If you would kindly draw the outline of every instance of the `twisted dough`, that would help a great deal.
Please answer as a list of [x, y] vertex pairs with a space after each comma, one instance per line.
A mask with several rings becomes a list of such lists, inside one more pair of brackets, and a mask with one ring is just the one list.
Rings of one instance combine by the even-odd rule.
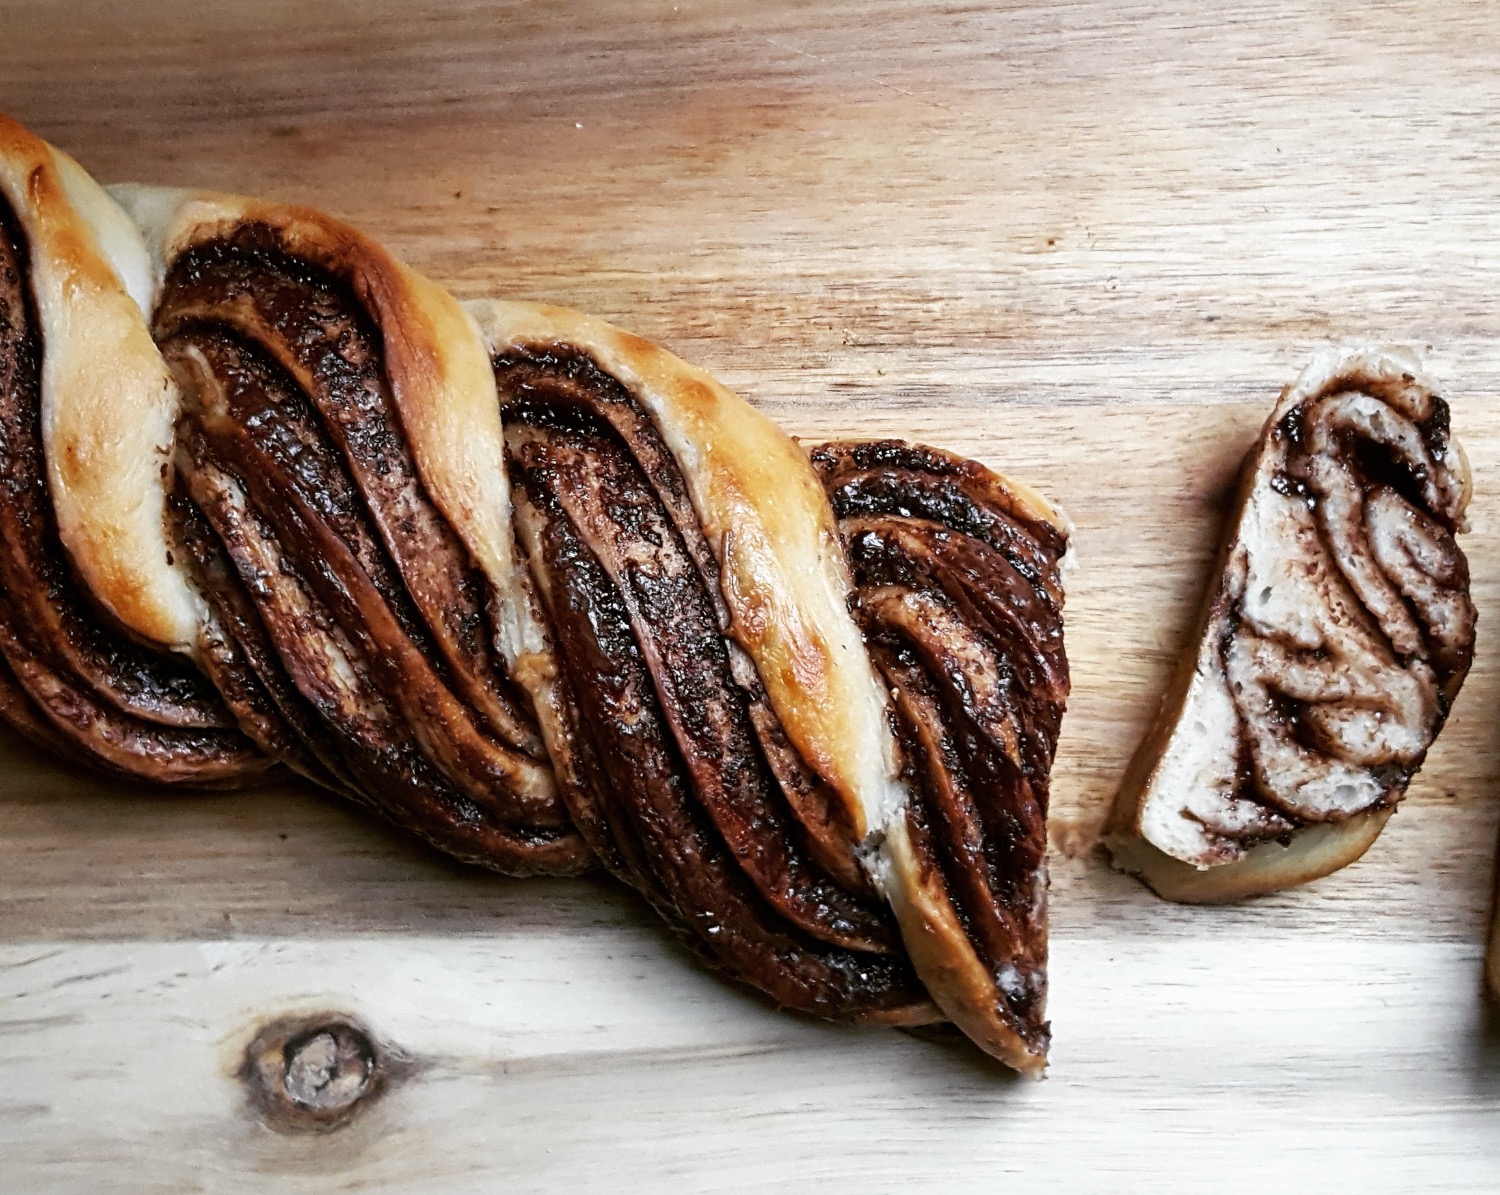
[[[686, 937], [728, 971], [802, 1011], [900, 1023], [930, 1018], [921, 989], [977, 1043], [1010, 1064], [1035, 1073], [1045, 1060], [1045, 825], [1047, 782], [1067, 687], [1058, 562], [1067, 545], [1060, 517], [1036, 496], [971, 462], [901, 444], [829, 445], [809, 460], [789, 438], [706, 375], [645, 341], [575, 312], [516, 303], [471, 304], [495, 360], [521, 542], [563, 662], [567, 736], [549, 743], [557, 766], [609, 778], [573, 816], [606, 867], [637, 887]], [[866, 539], [892, 538], [883, 565]], [[891, 610], [906, 601], [921, 607], [910, 619]], [[845, 549], [855, 563], [857, 586], [852, 592]]]
[[0, 115], [0, 713], [36, 741], [114, 775], [166, 784], [223, 787], [259, 780], [273, 766], [238, 729], [215, 691], [191, 662], [214, 632], [209, 615], [171, 552], [162, 515], [160, 472], [171, 444], [176, 395], [137, 306], [150, 300], [150, 271], [145, 249], [130, 222], [76, 163]]
[[1120, 866], [1140, 873], [1160, 894], [1183, 900], [1229, 899], [1315, 878], [1358, 858], [1378, 834], [1442, 726], [1472, 661], [1475, 625], [1467, 562], [1456, 542], [1471, 490], [1467, 461], [1449, 431], [1449, 411], [1409, 356], [1392, 350], [1329, 351], [1319, 356], [1278, 402], [1249, 461], [1198, 644], [1123, 784], [1106, 838]]
[[589, 856], [559, 797], [529, 697], [510, 674], [528, 639], [542, 641], [517, 593], [500, 420], [489, 362], [472, 321], [449, 294], [398, 263], [370, 239], [317, 213], [229, 197], [125, 187], [114, 193], [145, 231], [160, 279], [152, 328], [181, 393], [168, 513], [199, 591], [227, 632], [203, 664], [246, 730], [266, 753], [375, 809], [453, 855], [515, 874], [575, 872]]
[[[828, 445], [815, 458], [710, 377], [644, 340], [569, 310], [510, 302], [461, 305], [354, 230], [316, 212], [225, 196], [122, 186], [114, 194], [143, 234], [154, 349], [117, 269], [101, 273], [156, 380], [154, 439], [111, 437], [88, 472], [134, 476], [133, 517], [156, 540], [120, 549], [110, 529], [122, 517], [108, 491], [76, 510], [69, 546], [92, 627], [153, 583], [176, 597], [175, 620], [135, 613], [127, 624], [139, 651], [199, 685], [252, 766], [275, 759], [462, 858], [513, 874], [574, 872], [596, 860], [640, 892], [705, 961], [786, 1007], [829, 1018], [904, 1025], [951, 1018], [988, 1052], [1033, 1075], [1044, 1067], [1046, 782], [1067, 690], [1058, 567], [1067, 532], [1046, 503], [971, 462], [903, 444]], [[44, 394], [82, 435], [100, 418], [87, 384]], [[23, 403], [29, 392], [8, 382], [4, 401]], [[62, 509], [58, 488], [33, 489]], [[125, 562], [106, 568], [101, 543]]]

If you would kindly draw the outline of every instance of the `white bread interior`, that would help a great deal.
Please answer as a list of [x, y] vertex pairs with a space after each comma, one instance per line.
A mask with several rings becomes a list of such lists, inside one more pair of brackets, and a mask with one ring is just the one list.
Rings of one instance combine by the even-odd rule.
[[[1277, 541], [1275, 528], [1302, 498], [1281, 494], [1271, 484], [1270, 431], [1290, 410], [1351, 373], [1387, 383], [1430, 390], [1416, 359], [1404, 349], [1358, 347], [1320, 351], [1295, 384], [1283, 392], [1242, 472], [1240, 486], [1201, 614], [1199, 635], [1164, 697], [1161, 710], [1127, 771], [1102, 839], [1117, 867], [1137, 875], [1163, 898], [1193, 903], [1236, 900], [1311, 881], [1358, 860], [1378, 835], [1393, 810], [1354, 768], [1326, 784], [1327, 816], [1277, 837], [1263, 805], [1234, 796], [1238, 766], [1237, 716], [1216, 649], [1217, 620], [1236, 595], [1248, 611], [1295, 632], [1312, 621], [1297, 606], [1308, 599], [1310, 581]], [[1449, 442], [1461, 511], [1473, 483], [1460, 445]], [[1243, 847], [1214, 833], [1212, 827], [1260, 829], [1267, 840]], [[1243, 560], [1244, 574], [1229, 579], [1230, 560]]]

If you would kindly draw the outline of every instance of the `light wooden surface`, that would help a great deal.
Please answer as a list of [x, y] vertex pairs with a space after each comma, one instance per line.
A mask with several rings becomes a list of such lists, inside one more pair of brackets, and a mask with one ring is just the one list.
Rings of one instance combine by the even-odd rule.
[[[301, 1190], [1111, 1190], [1483, 1190], [1500, 1186], [1500, 1030], [1478, 993], [1498, 818], [1500, 543], [1500, 15], [1490, 3], [1088, 3], [1037, 5], [591, 3], [502, 6], [287, 0], [245, 5], [0, 2], [0, 106], [73, 152], [102, 179], [202, 184], [314, 203], [354, 220], [465, 297], [489, 293], [562, 301], [611, 318], [710, 368], [801, 436], [900, 433], [978, 456], [1044, 490], [1075, 518], [1080, 559], [1067, 610], [1075, 683], [1053, 790], [1053, 1076], [1040, 1086], [1011, 1080], [957, 1049], [891, 1033], [831, 1028], [776, 1015], [697, 971], [628, 897], [603, 881], [515, 882], [465, 872], [303, 789], [208, 799], [110, 791], [0, 738], [0, 1190]], [[1325, 337], [1392, 340], [1420, 348], [1449, 396], [1478, 480], [1468, 548], [1481, 620], [1478, 661], [1450, 725], [1397, 817], [1363, 862], [1310, 888], [1230, 909], [1171, 908], [1107, 868], [1091, 839], [1185, 637], [1235, 465], [1275, 395]], [[365, 1115], [329, 1137], [281, 1137], [252, 1119], [233, 1070], [262, 1019], [310, 1008], [349, 1011], [416, 1060], [411, 1074]]]

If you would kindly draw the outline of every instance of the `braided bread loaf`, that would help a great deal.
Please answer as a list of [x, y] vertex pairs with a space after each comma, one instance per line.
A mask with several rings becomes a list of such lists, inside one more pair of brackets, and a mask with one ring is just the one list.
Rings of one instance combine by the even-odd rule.
[[[19, 421], [68, 430], [34, 445], [6, 430], [2, 466], [22, 477], [0, 497], [6, 568], [15, 556], [41, 562], [69, 585], [5, 574], [6, 602], [66, 612], [79, 634], [107, 634], [147, 663], [153, 692], [199, 712], [197, 771], [162, 764], [96, 720], [68, 721], [11, 633], [2, 644], [8, 719], [33, 737], [121, 773], [187, 784], [245, 781], [280, 763], [461, 857], [510, 874], [571, 874], [596, 860], [638, 892], [711, 965], [786, 1007], [836, 1019], [914, 1026], [947, 1017], [986, 1051], [1029, 1074], [1045, 1067], [1046, 785], [1066, 695], [1059, 562], [1068, 545], [1063, 519], [1036, 495], [949, 455], [898, 443], [828, 445], [813, 457], [710, 377], [644, 340], [569, 310], [519, 303], [473, 303], [466, 309], [363, 235], [317, 212], [223, 196], [123, 186], [114, 190], [129, 220], [89, 183], [93, 224], [61, 193], [40, 206], [35, 186], [7, 187], [1, 234], [14, 296], [2, 309], [32, 358], [6, 347], [0, 399]], [[133, 378], [124, 351], [92, 352], [72, 376], [30, 384], [14, 362], [69, 351], [28, 313], [60, 251], [33, 231], [39, 207], [78, 227], [141, 384], [102, 413], [98, 395]], [[12, 124], [4, 125], [12, 175], [65, 160]], [[89, 687], [95, 704], [119, 711], [125, 703], [58, 645], [49, 672]], [[14, 530], [22, 502], [57, 525], [35, 552]], [[58, 462], [77, 462], [82, 479], [54, 479]], [[92, 316], [75, 306], [61, 323], [76, 330]]]

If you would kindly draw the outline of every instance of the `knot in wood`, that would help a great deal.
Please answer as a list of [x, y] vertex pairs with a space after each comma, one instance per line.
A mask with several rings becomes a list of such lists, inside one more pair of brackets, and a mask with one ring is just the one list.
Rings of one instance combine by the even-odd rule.
[[340, 1013], [281, 1019], [265, 1024], [247, 1048], [240, 1074], [254, 1106], [268, 1125], [279, 1131], [324, 1131], [341, 1127], [381, 1093], [391, 1074], [392, 1060], [361, 1025]]
[[308, 1109], [331, 1110], [347, 1108], [366, 1093], [374, 1073], [374, 1048], [365, 1034], [347, 1025], [335, 1025], [313, 1031], [287, 1044], [284, 1049], [284, 1085], [291, 1102]]

